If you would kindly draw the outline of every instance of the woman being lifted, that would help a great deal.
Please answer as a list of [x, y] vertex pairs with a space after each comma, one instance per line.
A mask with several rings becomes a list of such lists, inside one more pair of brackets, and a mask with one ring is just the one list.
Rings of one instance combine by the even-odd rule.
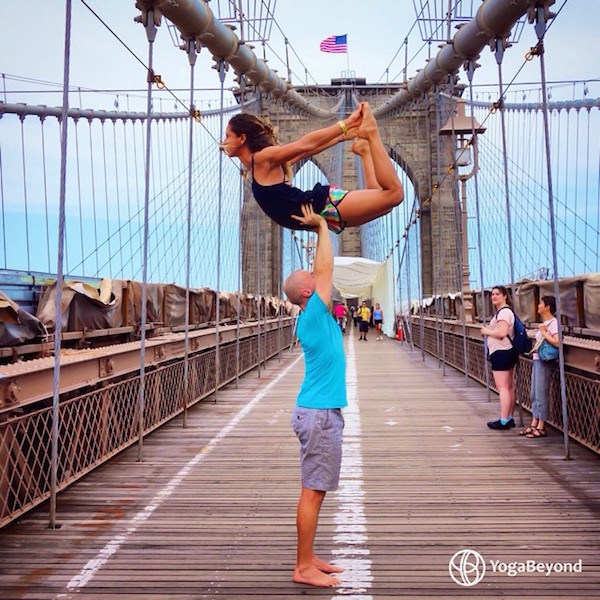
[[[231, 157], [237, 157], [252, 176], [252, 188], [255, 199], [266, 214], [281, 226], [291, 229], [307, 229], [298, 219], [302, 217], [301, 204], [311, 203], [314, 211], [324, 217], [331, 232], [340, 233], [346, 227], [356, 227], [388, 213], [403, 200], [403, 187], [383, 145], [375, 119], [368, 104], [364, 101], [349, 117], [330, 126], [313, 131], [288, 144], [278, 145], [272, 126], [253, 115], [245, 113], [236, 115], [229, 121], [221, 148]], [[304, 191], [291, 185], [291, 166], [340, 142], [356, 138], [351, 150], [361, 157], [367, 190], [346, 191], [333, 186], [317, 184], [312, 190]]]

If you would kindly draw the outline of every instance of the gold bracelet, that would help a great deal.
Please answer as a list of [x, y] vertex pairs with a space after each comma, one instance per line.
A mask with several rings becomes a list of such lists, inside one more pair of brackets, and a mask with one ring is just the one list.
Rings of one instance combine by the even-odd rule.
[[344, 136], [347, 135], [348, 131], [346, 124], [341, 120], [336, 123], [340, 126], [340, 127]]

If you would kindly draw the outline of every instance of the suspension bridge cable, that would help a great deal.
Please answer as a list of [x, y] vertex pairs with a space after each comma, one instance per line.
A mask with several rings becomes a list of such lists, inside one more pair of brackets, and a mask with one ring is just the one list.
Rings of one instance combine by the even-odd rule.
[[[477, 242], [479, 257], [480, 280], [482, 300], [482, 323], [486, 324], [486, 304], [483, 272], [483, 261], [482, 252], [481, 233], [480, 202], [478, 180], [478, 174], [475, 170], [473, 182], [474, 181], [477, 228]], [[489, 375], [489, 371], [487, 363], [487, 351], [485, 343], [482, 348], [482, 356], [484, 368], [486, 389], [487, 389], [488, 402], [492, 399], [490, 398]], [[470, 60], [467, 64], [467, 73], [469, 81], [469, 85], [472, 85], [472, 81], [475, 68], [474, 61]], [[474, 114], [472, 87], [470, 89], [471, 114]], [[472, 139], [476, 134], [473, 119], [471, 119], [471, 127]]]
[[63, 70], [64, 78], [60, 144], [60, 177], [59, 200], [57, 271], [56, 285], [57, 291], [55, 318], [53, 388], [51, 437], [50, 468], [50, 503], [49, 528], [54, 529], [56, 525], [56, 498], [58, 489], [58, 455], [60, 380], [62, 313], [63, 261], [65, 221], [66, 183], [68, 121], [67, 117], [69, 104], [68, 87], [70, 68], [71, 20], [71, 0], [66, 0], [65, 19], [65, 40]]
[[[535, 28], [538, 39], [541, 78], [542, 84], [542, 100], [543, 108], [542, 113], [544, 125], [544, 135], [548, 192], [548, 207], [552, 240], [552, 253], [554, 276], [554, 293], [556, 301], [556, 318], [561, 324], [562, 306], [558, 277], [558, 266], [556, 248], [556, 233], [554, 213], [554, 202], [552, 184], [552, 175], [549, 126], [548, 121], [548, 105], [547, 90], [545, 78], [545, 64], [543, 39], [547, 31], [544, 10], [537, 7], [536, 12], [536, 19]], [[559, 355], [559, 368], [561, 395], [563, 434], [565, 459], [570, 459], [570, 439], [568, 434], [569, 426], [567, 404], [563, 336], [562, 327], [558, 326]]]
[[21, 139], [22, 149], [21, 155], [22, 163], [23, 189], [24, 210], [25, 218], [26, 245], [27, 267], [27, 271], [31, 270], [29, 237], [29, 222], [28, 199], [27, 185], [26, 168], [25, 138], [24, 135], [24, 118], [20, 118], [20, 123]]
[[[189, 118], [188, 131], [188, 172], [186, 234], [185, 290], [185, 320], [184, 343], [184, 382], [183, 405], [183, 419], [182, 426], [187, 428], [187, 414], [189, 399], [189, 336], [190, 314], [190, 278], [191, 256], [191, 232], [192, 210], [192, 181], [194, 120]], [[194, 40], [187, 39], [187, 52], [190, 65], [190, 109], [194, 111], [194, 85], [195, 67], [197, 55]]]
[[[42, 159], [42, 168], [45, 214], [47, 256], [48, 273], [51, 269], [50, 264], [50, 245], [49, 222], [48, 199], [47, 180], [46, 157], [45, 143], [44, 124], [44, 120], [40, 118]], [[68, 265], [67, 270], [68, 272]]]
[[3, 247], [4, 265], [4, 269], [8, 268], [7, 267], [7, 259], [6, 236], [6, 221], [5, 204], [4, 183], [4, 179], [2, 157], [2, 145], [0, 141], [0, 198], [2, 210], [1, 212], [2, 216], [2, 231]]

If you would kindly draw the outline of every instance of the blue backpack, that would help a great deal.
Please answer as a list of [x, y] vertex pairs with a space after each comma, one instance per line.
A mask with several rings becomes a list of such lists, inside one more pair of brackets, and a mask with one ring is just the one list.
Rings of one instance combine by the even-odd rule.
[[514, 338], [509, 338], [514, 350], [519, 354], [525, 354], [531, 351], [532, 347], [532, 340], [528, 337], [526, 329], [523, 323], [510, 307], [504, 307], [512, 311], [514, 316]]

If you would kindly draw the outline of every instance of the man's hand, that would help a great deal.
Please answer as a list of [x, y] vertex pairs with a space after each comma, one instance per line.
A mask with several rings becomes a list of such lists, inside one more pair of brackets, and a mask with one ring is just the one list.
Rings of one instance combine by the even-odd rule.
[[304, 216], [300, 217], [295, 215], [291, 215], [294, 219], [307, 226], [313, 229], [318, 229], [322, 223], [326, 223], [324, 218], [320, 214], [316, 214], [313, 209], [312, 204], [302, 204], [301, 209]]

